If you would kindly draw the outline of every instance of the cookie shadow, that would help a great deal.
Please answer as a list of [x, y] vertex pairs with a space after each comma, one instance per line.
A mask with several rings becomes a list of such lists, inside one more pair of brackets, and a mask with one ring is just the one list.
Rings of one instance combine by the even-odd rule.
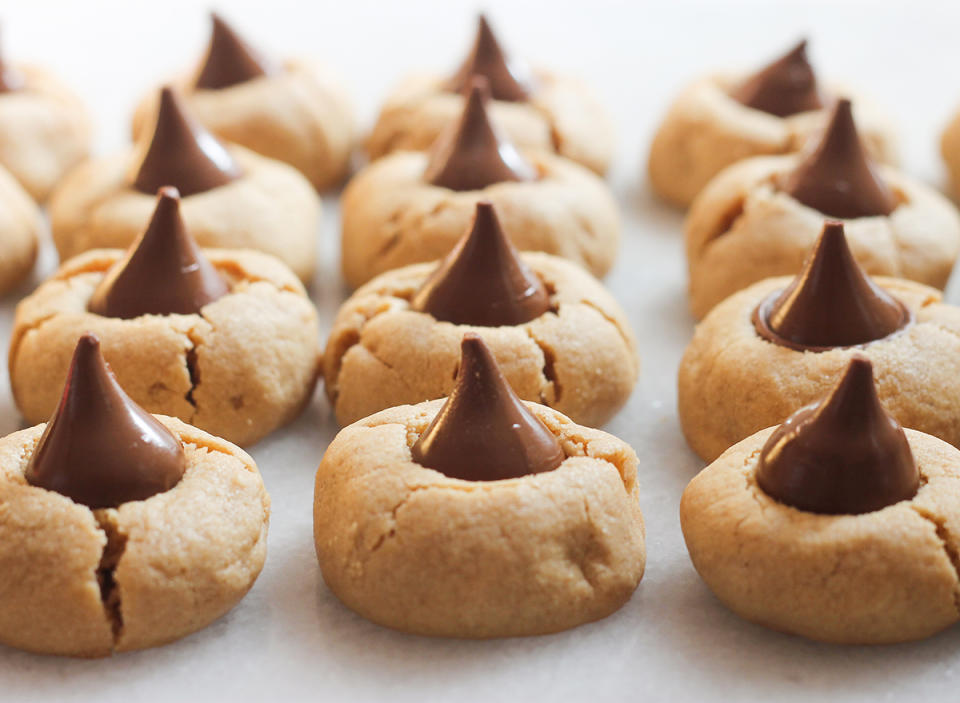
[[675, 616], [671, 626], [661, 630], [665, 646], [679, 659], [696, 662], [698, 686], [710, 686], [713, 690], [748, 691], [752, 697], [765, 692], [782, 700], [784, 696], [805, 700], [835, 700], [844, 693], [874, 693], [882, 699], [895, 699], [897, 686], [890, 681], [901, 681], [905, 692], [923, 678], [938, 679], [953, 666], [960, 641], [960, 628], [955, 627], [922, 641], [892, 645], [853, 646], [822, 643], [775, 631], [743, 620], [716, 599], [689, 563], [676, 566], [678, 573], [669, 579]]

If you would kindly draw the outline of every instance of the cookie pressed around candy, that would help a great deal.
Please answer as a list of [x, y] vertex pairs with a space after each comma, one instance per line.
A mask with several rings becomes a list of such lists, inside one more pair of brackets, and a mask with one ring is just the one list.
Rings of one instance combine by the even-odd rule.
[[182, 198], [182, 215], [200, 246], [238, 249], [245, 248], [271, 253], [289, 266], [304, 282], [310, 279], [315, 268], [316, 236], [321, 206], [312, 185], [292, 167], [235, 145], [223, 145], [192, 117], [182, 99], [172, 88], [163, 89], [152, 136], [146, 133], [131, 152], [90, 160], [76, 167], [58, 188], [49, 205], [53, 239], [62, 261], [93, 248], [125, 248], [134, 241], [149, 220], [156, 191], [163, 186], [177, 187]]
[[445, 261], [411, 265], [383, 273], [357, 290], [340, 308], [328, 338], [324, 367], [326, 393], [342, 426], [385, 408], [444, 397], [453, 388], [461, 338], [466, 330], [479, 334], [487, 343], [515, 391], [524, 399], [540, 402], [587, 426], [601, 426], [627, 401], [640, 372], [635, 339], [622, 309], [598, 281], [574, 263], [544, 253], [526, 252], [518, 255], [508, 241], [509, 232], [499, 226], [496, 207], [487, 201], [477, 204], [474, 222]]
[[875, 165], [862, 145], [848, 100], [837, 101], [827, 130], [800, 155], [748, 158], [726, 169], [710, 182], [691, 208], [684, 223], [691, 313], [700, 320], [715, 304], [748, 285], [768, 277], [798, 273], [825, 220], [842, 218], [853, 255], [868, 273], [909, 279], [941, 289], [945, 286], [960, 250], [960, 219], [954, 206], [937, 191], [891, 168]]
[[401, 151], [375, 161], [357, 174], [346, 187], [342, 201], [342, 270], [347, 283], [353, 288], [386, 271], [410, 264], [440, 259], [452, 249], [472, 220], [476, 203], [481, 200], [494, 202], [503, 225], [517, 249], [542, 251], [576, 261], [596, 275], [603, 276], [613, 264], [619, 247], [620, 223], [616, 204], [607, 186], [592, 172], [569, 160], [551, 154], [518, 150], [486, 116], [486, 82], [475, 80], [458, 123], [450, 124], [429, 153]]
[[381, 625], [417, 634], [477, 638], [541, 634], [558, 631], [610, 615], [628, 600], [642, 577], [645, 561], [643, 520], [637, 500], [636, 456], [627, 444], [609, 434], [578, 426], [554, 410], [516, 398], [480, 338], [468, 335], [463, 342], [464, 369], [451, 398], [385, 410], [343, 429], [327, 449], [316, 475], [314, 533], [317, 555], [327, 586], [351, 609]]
[[[347, 173], [356, 134], [352, 105], [344, 89], [328, 70], [309, 60], [296, 58], [277, 62], [256, 52], [219, 16], [214, 13], [211, 41], [203, 61], [190, 75], [173, 79], [193, 115], [217, 137], [244, 147], [264, 156], [293, 166], [319, 190], [335, 186]], [[144, 98], [136, 108], [133, 118], [133, 135], [136, 140], [149, 128], [158, 101], [158, 91]]]
[[960, 525], [960, 451], [933, 436], [903, 428], [884, 412], [874, 392], [869, 360], [854, 358], [833, 382], [825, 398], [796, 412], [783, 426], [767, 428], [732, 446], [689, 483], [680, 502], [681, 524], [690, 557], [699, 574], [722, 603], [743, 618], [774, 629], [821, 641], [849, 644], [879, 644], [909, 641], [930, 636], [960, 620], [956, 604], [960, 588], [956, 558]]
[[874, 363], [878, 392], [886, 407], [903, 424], [960, 447], [960, 382], [955, 371], [960, 347], [960, 308], [943, 303], [941, 292], [914, 282], [886, 277], [869, 278], [854, 260], [843, 234], [846, 224], [828, 223], [799, 276], [769, 278], [740, 291], [715, 307], [697, 327], [681, 361], [678, 374], [678, 410], [681, 427], [692, 449], [710, 462], [735, 443], [786, 418], [790, 413], [824, 395], [833, 379], [855, 355], [863, 355]]
[[[823, 129], [836, 96], [851, 95], [850, 91], [840, 86], [819, 87], [806, 56], [806, 42], [801, 42], [782, 57], [752, 76], [718, 74], [695, 80], [677, 96], [656, 132], [648, 157], [647, 170], [652, 188], [660, 197], [676, 206], [686, 208], [715, 176], [729, 166], [743, 159], [766, 155], [779, 155], [797, 152]], [[857, 119], [869, 148], [883, 163], [896, 162], [896, 138], [889, 121], [879, 108], [857, 95]]]
[[574, 78], [542, 69], [530, 69], [522, 62], [504, 53], [485, 18], [481, 15], [478, 25], [478, 33], [471, 51], [454, 76], [444, 77], [427, 73], [410, 76], [399, 83], [387, 97], [371, 133], [366, 140], [366, 149], [373, 160], [400, 150], [427, 150], [449, 124], [456, 121], [463, 108], [468, 81], [474, 76], [483, 76], [491, 82], [493, 100], [489, 108], [492, 119], [520, 148], [554, 153], [577, 162], [599, 174], [607, 172], [614, 150], [613, 130], [610, 118], [586, 84]]
[[103, 362], [95, 336], [85, 335], [78, 344], [61, 404], [49, 422], [0, 438], [0, 499], [5, 507], [0, 525], [0, 642], [36, 653], [91, 657], [166, 644], [204, 627], [238, 603], [257, 579], [265, 559], [270, 502], [254, 461], [239, 448], [171, 417], [149, 415], [129, 400]]
[[8, 355], [11, 386], [18, 409], [30, 422], [40, 422], [52, 412], [76, 339], [88, 330], [101, 336], [103, 352], [126, 391], [149, 411], [172, 415], [238, 444], [251, 444], [298, 415], [311, 396], [319, 373], [320, 350], [317, 313], [298, 278], [281, 262], [265, 254], [247, 250], [196, 249], [180, 216], [175, 191], [163, 190], [149, 227], [132, 250], [92, 250], [65, 262], [54, 275], [18, 304]]

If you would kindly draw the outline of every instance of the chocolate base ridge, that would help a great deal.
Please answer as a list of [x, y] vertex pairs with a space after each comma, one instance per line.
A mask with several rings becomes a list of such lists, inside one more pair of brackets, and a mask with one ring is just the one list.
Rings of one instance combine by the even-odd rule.
[[820, 346], [800, 344], [781, 336], [769, 326], [769, 318], [772, 308], [784, 289], [778, 289], [768, 294], [753, 310], [751, 314], [751, 322], [758, 336], [771, 343], [797, 351], [818, 353], [838, 349], [850, 349], [861, 348], [873, 343], [893, 338], [901, 334], [916, 322], [916, 318], [912, 310], [899, 299], [894, 298], [902, 313], [902, 321], [897, 330], [883, 337], [851, 345], [831, 346]]

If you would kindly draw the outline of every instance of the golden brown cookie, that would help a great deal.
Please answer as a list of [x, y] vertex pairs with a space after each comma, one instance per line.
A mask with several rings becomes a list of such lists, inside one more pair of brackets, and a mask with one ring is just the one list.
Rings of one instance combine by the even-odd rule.
[[[699, 574], [722, 603], [747, 620], [782, 631], [822, 641], [852, 644], [894, 643], [928, 637], [958, 621], [958, 530], [960, 526], [960, 451], [923, 432], [890, 427], [866, 441], [857, 424], [886, 421], [847, 390], [837, 406], [853, 403], [866, 414], [854, 416], [823, 409], [825, 402], [792, 417], [793, 426], [769, 427], [734, 445], [690, 482], [683, 494], [680, 509], [681, 523], [690, 557]], [[771, 480], [771, 466], [797, 450], [806, 455], [790, 479], [795, 498], [807, 492], [807, 500], [826, 488], [808, 509], [793, 507], [791, 502], [773, 497], [763, 486], [785, 487]], [[899, 451], [905, 470], [914, 471], [914, 483], [901, 494], [883, 495], [892, 451]], [[856, 509], [821, 509], [841, 492], [847, 501], [863, 500], [849, 491], [878, 491], [879, 505]], [[811, 426], [826, 421], [846, 425], [840, 433], [789, 443]], [[838, 472], [846, 474], [838, 482], [832, 481]], [[872, 452], [867, 463], [857, 463]], [[883, 450], [874, 452], [876, 440]]]
[[202, 308], [200, 314], [144, 315], [130, 319], [99, 316], [88, 309], [93, 294], [110, 269], [125, 256], [123, 250], [95, 250], [71, 259], [17, 307], [8, 358], [12, 391], [18, 408], [30, 422], [43, 422], [54, 409], [76, 340], [85, 332], [95, 332], [102, 340], [103, 352], [125, 390], [149, 411], [177, 416], [207, 431], [240, 444], [251, 444], [296, 417], [312, 395], [318, 372], [319, 351], [317, 314], [297, 277], [275, 258], [252, 251], [206, 250], [206, 255], [229, 286], [229, 293]]
[[270, 501], [254, 462], [243, 450], [173, 418], [157, 417], [184, 445], [187, 470], [171, 490], [112, 508], [92, 509], [59, 493], [29, 484], [23, 474], [45, 427], [33, 426], [0, 439], [0, 570], [0, 639], [4, 644], [40, 653], [90, 657], [165, 644], [202, 628], [229, 611], [245, 595], [259, 574], [265, 560]]
[[492, 118], [518, 146], [526, 150], [539, 150], [559, 155], [577, 162], [599, 174], [606, 173], [613, 155], [614, 141], [611, 119], [585, 82], [543, 69], [530, 70], [504, 54], [485, 19], [481, 15], [474, 47], [457, 74], [451, 78], [433, 73], [410, 76], [397, 85], [385, 101], [372, 132], [366, 142], [366, 150], [373, 160], [399, 150], [427, 150], [450, 122], [455, 122], [464, 107], [463, 85], [468, 75], [482, 75], [492, 82], [494, 102], [490, 107]]
[[[251, 69], [253, 50], [215, 13], [211, 41], [203, 62], [187, 75], [174, 80], [196, 118], [218, 137], [294, 167], [318, 189], [329, 188], [339, 183], [347, 173], [356, 131], [351, 103], [342, 85], [329, 71], [312, 61], [296, 58], [278, 62], [256, 55], [256, 66]], [[158, 95], [157, 90], [141, 100], [133, 116], [133, 138], [140, 138], [155, 114]]]
[[0, 294], [5, 294], [21, 282], [32, 272], [37, 255], [39, 242], [39, 235], [43, 228], [43, 221], [40, 211], [29, 195], [13, 177], [0, 166]]
[[[733, 96], [748, 77], [744, 75], [719, 74], [698, 79], [685, 88], [674, 101], [654, 137], [648, 159], [648, 173], [652, 187], [659, 196], [676, 206], [686, 208], [714, 176], [735, 162], [754, 156], [787, 154], [798, 151], [814, 135], [822, 129], [827, 120], [832, 96], [851, 94], [841, 86], [831, 86], [828, 94], [810, 104], [795, 104], [777, 114], [767, 111], [772, 106], [752, 107]], [[857, 96], [857, 120], [871, 151], [883, 162], [891, 163], [896, 161], [895, 135], [884, 113], [862, 98]], [[812, 81], [803, 43], [779, 61], [787, 63], [788, 75], [799, 75]]]
[[645, 560], [643, 519], [637, 501], [636, 456], [627, 444], [607, 433], [578, 426], [558, 412], [530, 402], [526, 406], [559, 441], [565, 458], [555, 470], [495, 482], [454, 479], [412, 461], [411, 449], [445, 403], [439, 400], [382, 411], [342, 430], [327, 449], [317, 473], [314, 512], [314, 533], [318, 559], [327, 585], [345, 605], [378, 624], [418, 634], [477, 638], [542, 634], [562, 630], [609, 615], [627, 602], [642, 576]]
[[[698, 319], [725, 298], [756, 281], [798, 272], [827, 215], [802, 203], [781, 190], [783, 178], [795, 170], [802, 156], [755, 157], [738, 163], [718, 175], [699, 196], [687, 216], [685, 231], [691, 313]], [[888, 215], [844, 219], [847, 238], [858, 262], [868, 273], [909, 279], [942, 289], [946, 284], [960, 249], [960, 220], [954, 207], [935, 190], [893, 169], [884, 167], [878, 171], [896, 199], [895, 209]]]
[[838, 374], [856, 353], [871, 359], [876, 370], [879, 395], [889, 411], [906, 427], [915, 428], [960, 447], [960, 414], [957, 410], [960, 388], [955, 359], [960, 355], [960, 309], [943, 303], [939, 291], [913, 282], [881, 277], [874, 282], [905, 305], [913, 319], [899, 331], [867, 344], [837, 347], [821, 351], [799, 350], [769, 341], [759, 334], [751, 318], [760, 304], [792, 283], [791, 277], [776, 277], [759, 282], [723, 301], [698, 326], [680, 364], [678, 380], [678, 410], [683, 432], [692, 449], [707, 462], [715, 459], [730, 446], [764, 428], [782, 421], [795, 410], [823, 396]]
[[3, 74], [0, 80], [0, 165], [8, 169], [35, 201], [43, 202], [68, 171], [89, 155], [92, 130], [86, 107], [77, 95], [47, 70], [36, 66], [7, 66], [0, 68]]
[[521, 324], [490, 327], [438, 321], [433, 315], [412, 309], [411, 300], [437, 267], [437, 263], [415, 264], [384, 273], [357, 290], [340, 308], [327, 342], [324, 367], [326, 392], [341, 425], [346, 425], [384, 408], [443, 397], [452, 390], [459, 357], [459, 342], [467, 330], [479, 334], [490, 347], [513, 388], [522, 398], [543, 403], [588, 426], [601, 426], [626, 402], [637, 379], [639, 368], [634, 337], [622, 310], [601, 284], [575, 264], [546, 254], [527, 252], [521, 258], [550, 293], [549, 311]]
[[321, 207], [311, 184], [292, 167], [235, 145], [223, 147], [191, 117], [175, 93], [165, 89], [153, 135], [146, 134], [133, 151], [88, 161], [74, 169], [58, 188], [50, 203], [51, 232], [62, 261], [93, 248], [123, 248], [130, 245], [148, 222], [158, 187], [174, 186], [181, 192], [183, 216], [199, 245], [207, 247], [255, 249], [276, 256], [306, 282], [312, 275], [315, 264], [316, 237]]
[[616, 204], [606, 185], [590, 171], [564, 158], [541, 152], [520, 152], [488, 118], [489, 83], [475, 78], [459, 121], [450, 124], [428, 153], [400, 151], [378, 160], [357, 174], [345, 189], [342, 202], [342, 270], [347, 283], [354, 288], [383, 272], [413, 263], [435, 260], [447, 254], [469, 226], [478, 202], [491, 202], [497, 209], [501, 223], [518, 249], [542, 251], [575, 261], [600, 277], [612, 266], [619, 244], [619, 219]]

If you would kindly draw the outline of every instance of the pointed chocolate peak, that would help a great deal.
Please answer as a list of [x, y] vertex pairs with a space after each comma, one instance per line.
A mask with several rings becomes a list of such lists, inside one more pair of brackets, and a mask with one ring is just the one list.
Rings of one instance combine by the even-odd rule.
[[412, 309], [430, 314], [438, 320], [465, 325], [489, 326], [518, 325], [538, 317], [550, 309], [549, 295], [540, 279], [521, 261], [515, 248], [502, 230], [492, 202], [477, 202], [474, 224], [411, 299]]
[[903, 328], [911, 319], [911, 314], [903, 304], [873, 282], [863, 271], [852, 255], [847, 244], [842, 223], [828, 221], [800, 273], [785, 290], [771, 294], [754, 309], [753, 321], [758, 334], [772, 342], [795, 349], [816, 351], [863, 344], [884, 338]]
[[235, 31], [218, 13], [211, 13], [212, 29], [210, 42], [204, 63], [195, 82], [195, 87], [199, 89], [221, 89], [274, 73], [276, 68], [269, 63], [242, 38]]
[[748, 78], [733, 90], [731, 94], [734, 99], [748, 107], [766, 112], [775, 116], [784, 117], [803, 112], [821, 109], [824, 105], [824, 99], [819, 89], [813, 69], [808, 60], [806, 51], [807, 41], [803, 40], [787, 53]]
[[168, 490], [178, 483], [184, 473], [186, 462], [182, 444], [166, 427], [130, 399], [117, 382], [101, 355], [99, 338], [87, 333], [78, 342], [69, 370], [61, 399], [25, 469], [25, 477], [30, 484], [60, 493], [91, 508], [116, 507], [123, 503], [145, 499]]
[[187, 113], [180, 97], [171, 87], [162, 88], [154, 131], [149, 142], [142, 142], [140, 150], [142, 157], [135, 161], [138, 165], [133, 184], [136, 190], [153, 195], [163, 186], [174, 186], [185, 197], [227, 184], [240, 177], [241, 171], [234, 159], [218, 140]]
[[228, 286], [201, 251], [186, 228], [181, 216], [179, 195], [175, 188], [165, 187], [159, 191], [156, 209], [146, 230], [130, 249], [125, 257], [110, 270], [93, 293], [87, 309], [102, 316], [128, 319], [148, 314], [158, 315], [198, 313], [205, 305], [218, 299], [229, 292]]
[[757, 483], [767, 494], [781, 502], [807, 512], [831, 514], [859, 514], [874, 511], [914, 496], [919, 488], [919, 475], [906, 437], [900, 424], [883, 409], [876, 392], [871, 362], [864, 357], [853, 357], [839, 381], [822, 402], [800, 409], [772, 433], [761, 452], [756, 475]]
[[17, 91], [23, 88], [25, 83], [23, 75], [8, 63], [4, 59], [2, 50], [0, 53], [0, 93]]
[[451, 124], [437, 137], [424, 176], [425, 180], [434, 185], [458, 191], [479, 190], [496, 183], [508, 181], [530, 181], [535, 179], [536, 174], [532, 166], [522, 157], [513, 144], [506, 139], [491, 123], [486, 109], [487, 81], [478, 77], [474, 78], [459, 122]]
[[524, 63], [508, 57], [501, 47], [484, 15], [480, 14], [478, 18], [478, 29], [472, 49], [448, 84], [448, 89], [454, 92], [464, 92], [470, 89], [472, 79], [477, 76], [485, 78], [489, 84], [492, 97], [497, 100], [510, 101], [526, 101], [533, 91], [533, 81], [528, 68]]
[[564, 460], [565, 455], [555, 436], [524, 404], [514, 392], [498, 367], [489, 349], [478, 335], [469, 333], [464, 336], [461, 346], [461, 360], [455, 387], [437, 415], [412, 448], [413, 460], [453, 478], [476, 481], [507, 479], [553, 470]]
[[800, 163], [784, 180], [782, 189], [798, 201], [830, 217], [849, 219], [861, 217], [888, 215], [897, 207], [897, 201], [890, 189], [879, 175], [857, 132], [850, 101], [841, 98], [836, 104], [825, 129]]

